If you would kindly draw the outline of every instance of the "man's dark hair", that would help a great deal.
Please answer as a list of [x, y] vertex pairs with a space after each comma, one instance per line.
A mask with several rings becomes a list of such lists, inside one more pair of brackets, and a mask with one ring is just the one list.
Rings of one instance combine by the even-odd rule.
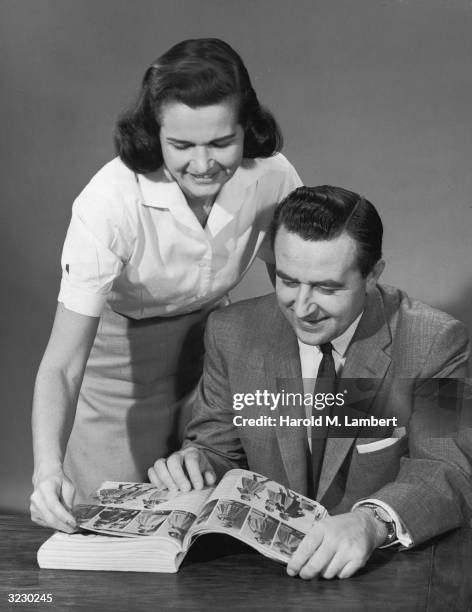
[[162, 106], [175, 101], [195, 108], [227, 102], [235, 102], [239, 124], [244, 128], [244, 141], [243, 158], [269, 157], [282, 149], [282, 135], [272, 114], [260, 104], [246, 68], [239, 54], [228, 43], [215, 38], [203, 38], [183, 41], [175, 45], [155, 61], [145, 72], [139, 96], [134, 106], [119, 118], [115, 131], [115, 148], [122, 161], [133, 171], [143, 173], [154, 171], [162, 165], [163, 161], [159, 136]]
[[274, 246], [277, 231], [282, 227], [308, 241], [331, 240], [345, 232], [356, 242], [357, 250], [358, 266], [363, 277], [367, 276], [377, 262], [382, 256], [382, 244], [383, 228], [381, 219], [373, 204], [358, 194], [339, 187], [325, 185], [316, 187], [299, 187], [293, 191], [277, 206], [272, 223], [271, 234], [272, 246]]

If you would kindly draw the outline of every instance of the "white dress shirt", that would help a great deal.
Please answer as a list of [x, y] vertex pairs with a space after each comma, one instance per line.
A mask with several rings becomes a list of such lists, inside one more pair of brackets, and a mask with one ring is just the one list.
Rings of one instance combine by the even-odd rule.
[[219, 192], [205, 226], [201, 226], [178, 185], [164, 168], [145, 175], [135, 174], [117, 157], [103, 167], [93, 178], [74, 202], [72, 216], [62, 254], [63, 275], [58, 300], [71, 310], [90, 316], [100, 316], [106, 301], [117, 312], [135, 318], [178, 315], [201, 309], [217, 302], [239, 282], [259, 251], [259, 256], [269, 262], [273, 261], [267, 238], [267, 232], [276, 204], [302, 182], [295, 170], [281, 153], [268, 158], [246, 159]]
[[[298, 340], [301, 367], [304, 389], [305, 393], [313, 394], [317, 374], [323, 355], [319, 347], [315, 346], [307, 345]], [[333, 349], [332, 353], [337, 374], [339, 376], [345, 363], [347, 350], [356, 330], [362, 315], [362, 312], [343, 333], [342, 335], [331, 341]], [[397, 536], [397, 540], [388, 545], [401, 544], [404, 548], [412, 547], [412, 540], [410, 535], [404, 526], [397, 513], [387, 504], [379, 500], [372, 498], [362, 500], [354, 505], [352, 510], [366, 503], [371, 503], [381, 507], [389, 514], [395, 523]], [[307, 426], [308, 443], [311, 451], [311, 425]], [[306, 406], [307, 417], [311, 416], [312, 410], [311, 406]]]

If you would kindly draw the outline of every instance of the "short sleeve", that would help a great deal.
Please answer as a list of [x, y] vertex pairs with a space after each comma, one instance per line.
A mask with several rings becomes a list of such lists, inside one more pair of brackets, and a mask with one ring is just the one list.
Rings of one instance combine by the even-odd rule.
[[62, 278], [58, 301], [63, 303], [66, 308], [81, 314], [98, 317], [101, 313], [114, 282], [132, 253], [132, 242], [124, 215], [123, 203], [108, 197], [89, 185], [74, 202], [71, 221], [67, 233], [61, 258]]
[[[283, 156], [279, 154], [280, 160], [280, 166], [278, 170], [277, 192], [274, 199], [273, 204], [264, 210], [263, 222], [268, 231], [269, 230], [276, 207], [288, 194], [298, 187], [302, 186], [303, 184], [298, 174], [292, 164]], [[270, 239], [270, 232], [267, 231], [263, 242], [258, 253], [258, 257], [266, 263], [275, 263], [273, 252]]]

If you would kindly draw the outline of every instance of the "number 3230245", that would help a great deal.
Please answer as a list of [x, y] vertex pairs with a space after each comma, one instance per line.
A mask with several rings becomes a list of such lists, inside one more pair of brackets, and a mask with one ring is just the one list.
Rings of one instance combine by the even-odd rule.
[[8, 593], [8, 602], [11, 603], [51, 603], [53, 600], [51, 593]]

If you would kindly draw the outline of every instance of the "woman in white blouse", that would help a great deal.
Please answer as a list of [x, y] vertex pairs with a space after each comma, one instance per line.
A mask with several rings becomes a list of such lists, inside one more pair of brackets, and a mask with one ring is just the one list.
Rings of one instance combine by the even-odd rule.
[[281, 135], [271, 114], [260, 106], [241, 58], [229, 45], [217, 39], [186, 40], [172, 47], [146, 71], [137, 103], [118, 122], [115, 138], [118, 156], [102, 168], [76, 199], [62, 255], [63, 274], [53, 330], [37, 376], [33, 408], [34, 468], [31, 516], [36, 523], [72, 532], [76, 524], [69, 510], [71, 503], [86, 499], [103, 480], [143, 481], [154, 460], [179, 448], [188, 397], [199, 379], [203, 352], [202, 334], [208, 311], [219, 306], [229, 290], [237, 284], [258, 253], [270, 264], [270, 255], [265, 238], [275, 204], [301, 183], [296, 171], [280, 153]]

